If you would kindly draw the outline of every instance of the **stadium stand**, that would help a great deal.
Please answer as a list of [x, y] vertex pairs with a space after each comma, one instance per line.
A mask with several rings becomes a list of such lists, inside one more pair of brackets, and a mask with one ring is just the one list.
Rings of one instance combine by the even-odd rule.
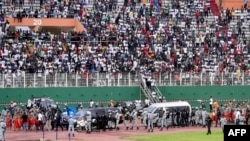
[[[1, 57], [0, 70], [3, 74], [9, 74], [13, 78], [13, 74], [17, 76], [23, 73], [51, 74], [56, 73], [77, 73], [81, 74], [99, 72], [113, 73], [120, 72], [140, 72], [152, 74], [167, 73], [204, 73], [209, 74], [230, 73], [234, 73], [238, 76], [250, 70], [250, 8], [216, 10], [214, 0], [152, 0], [148, 2], [144, 0], [140, 0], [136, 1], [132, 0], [99, 0], [94, 1], [88, 0], [69, 1], [53, 0], [44, 2], [35, 0], [32, 4], [29, 0], [24, 0], [24, 3], [11, 3], [4, 0], [2, 5], [0, 38], [1, 42], [0, 59]], [[39, 18], [74, 18], [79, 20], [83, 24], [87, 31], [81, 33], [73, 31], [67, 32], [54, 33], [42, 29], [38, 31], [24, 30], [14, 30], [8, 22], [9, 21], [3, 20], [7, 17], [22, 18], [26, 17]]]

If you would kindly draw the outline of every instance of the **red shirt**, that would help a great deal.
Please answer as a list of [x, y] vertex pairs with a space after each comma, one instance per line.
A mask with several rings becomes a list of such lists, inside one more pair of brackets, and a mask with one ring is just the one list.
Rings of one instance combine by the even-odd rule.
[[154, 25], [156, 21], [156, 18], [155, 17], [151, 17], [151, 24]]

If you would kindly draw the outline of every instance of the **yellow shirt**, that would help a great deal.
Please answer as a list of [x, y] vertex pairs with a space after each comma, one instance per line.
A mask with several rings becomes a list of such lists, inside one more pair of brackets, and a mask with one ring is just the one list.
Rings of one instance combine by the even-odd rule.
[[241, 76], [241, 72], [240, 69], [237, 69], [236, 72], [238, 80]]
[[235, 16], [235, 12], [233, 10], [231, 13], [232, 16]]

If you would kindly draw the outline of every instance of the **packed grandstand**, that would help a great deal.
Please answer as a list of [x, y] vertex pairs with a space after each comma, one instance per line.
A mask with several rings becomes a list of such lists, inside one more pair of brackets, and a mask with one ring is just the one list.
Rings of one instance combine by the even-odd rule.
[[[84, 0], [66, 1], [56, 0], [44, 2], [45, 1], [32, 1], [25, 0], [21, 4], [16, 1], [12, 3], [3, 1], [2, 6], [0, 36], [1, 45], [0, 54], [0, 71], [13, 77], [12, 74], [19, 75], [23, 72], [28, 73], [77, 73], [82, 74], [86, 73], [103, 72], [111, 73], [122, 72], [145, 72], [153, 74], [158, 73], [223, 73], [235, 73], [240, 77], [242, 73], [248, 73], [250, 66], [250, 7], [239, 9], [226, 9], [219, 11], [219, 15], [213, 13], [209, 0], [174, 0], [162, 1], [153, 0], [149, 2], [144, 1], [124, 0], [124, 3], [116, 0]], [[63, 31], [56, 33], [42, 29], [38, 31], [17, 29], [11, 28], [10, 24], [5, 17], [23, 18], [27, 17], [32, 18], [76, 18], [81, 22], [87, 32]], [[5, 75], [3, 79], [9, 79]]]

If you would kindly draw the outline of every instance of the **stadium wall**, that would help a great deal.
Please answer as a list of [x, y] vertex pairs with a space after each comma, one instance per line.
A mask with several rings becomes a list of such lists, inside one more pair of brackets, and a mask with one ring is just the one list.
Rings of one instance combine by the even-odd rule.
[[106, 102], [112, 100], [116, 101], [119, 100], [131, 100], [140, 99], [140, 88], [138, 87], [81, 87], [77, 88], [7, 88], [1, 89], [0, 94], [0, 103], [4, 104], [14, 100], [19, 103], [27, 102], [27, 100], [33, 96], [36, 97], [49, 97], [53, 99], [58, 102], [69, 102], [69, 103], [89, 101], [92, 99], [96, 101]]
[[185, 100], [189, 101], [192, 105], [196, 106], [200, 103], [196, 100], [201, 100], [205, 102], [206, 105], [208, 105], [210, 96], [212, 96], [214, 100], [218, 100], [220, 104], [224, 104], [230, 100], [234, 100], [237, 102], [241, 102], [245, 101], [246, 102], [250, 102], [250, 87], [248, 86], [174, 86], [170, 87], [167, 86], [163, 87], [159, 87], [159, 89], [166, 98], [167, 100], [172, 101], [181, 100]]
[[[19, 103], [27, 102], [27, 100], [33, 96], [38, 97], [49, 97], [60, 103], [66, 102], [70, 104], [75, 104], [80, 102], [84, 102], [88, 103], [89, 100], [92, 99], [101, 103], [106, 103], [111, 100], [118, 101], [124, 101], [144, 99], [145, 98], [141, 92], [140, 87], [134, 86], [136, 87], [96, 87], [58, 88], [2, 88], [0, 91], [0, 105], [4, 105], [9, 104], [10, 101], [14, 100]], [[160, 86], [159, 89], [168, 101], [183, 100], [187, 100], [193, 105], [197, 106], [200, 103], [196, 100], [201, 100], [206, 102], [207, 105], [211, 95], [214, 99], [216, 99], [222, 103], [235, 99], [235, 101], [250, 101], [250, 86], [170, 86]]]

